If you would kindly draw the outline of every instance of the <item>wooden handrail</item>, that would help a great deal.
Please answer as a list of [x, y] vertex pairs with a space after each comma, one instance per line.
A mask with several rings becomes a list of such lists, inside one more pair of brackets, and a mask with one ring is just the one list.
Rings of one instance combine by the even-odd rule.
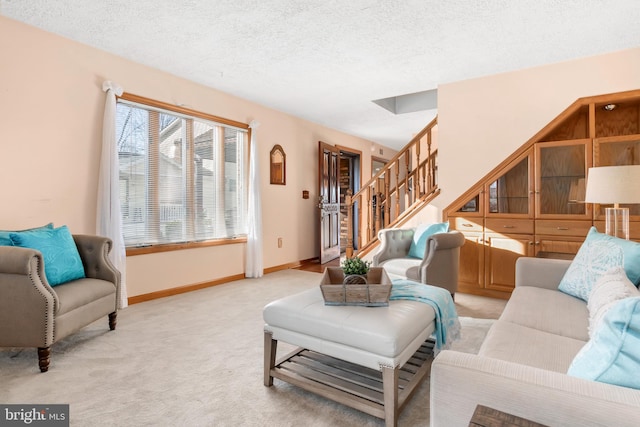
[[[350, 258], [354, 253], [354, 242], [359, 251], [377, 240], [377, 234], [380, 229], [392, 227], [411, 215], [414, 210], [424, 205], [439, 193], [437, 182], [437, 150], [432, 151], [433, 133], [437, 125], [437, 116], [404, 147], [377, 173], [352, 196], [349, 191], [345, 198], [345, 203], [347, 210], [347, 237], [346, 256]], [[356, 215], [358, 219], [356, 230], [351, 226]]]

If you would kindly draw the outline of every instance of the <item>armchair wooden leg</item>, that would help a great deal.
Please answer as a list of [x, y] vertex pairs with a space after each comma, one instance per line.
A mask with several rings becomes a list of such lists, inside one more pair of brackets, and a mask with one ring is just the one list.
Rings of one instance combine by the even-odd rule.
[[38, 347], [38, 350], [39, 367], [42, 373], [47, 372], [49, 367], [50, 361], [50, 347]]
[[109, 326], [110, 330], [114, 330], [116, 329], [117, 319], [117, 312], [113, 312], [108, 315], [109, 319]]

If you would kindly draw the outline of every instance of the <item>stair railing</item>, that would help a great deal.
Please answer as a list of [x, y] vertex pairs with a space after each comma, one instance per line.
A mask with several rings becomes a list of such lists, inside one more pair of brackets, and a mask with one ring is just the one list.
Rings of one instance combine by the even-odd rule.
[[347, 233], [346, 256], [352, 257], [355, 249], [360, 253], [376, 243], [378, 230], [398, 225], [405, 221], [436, 196], [439, 192], [437, 180], [437, 149], [432, 148], [437, 129], [437, 116], [404, 147], [377, 173], [354, 194], [348, 191], [345, 200], [347, 215]]

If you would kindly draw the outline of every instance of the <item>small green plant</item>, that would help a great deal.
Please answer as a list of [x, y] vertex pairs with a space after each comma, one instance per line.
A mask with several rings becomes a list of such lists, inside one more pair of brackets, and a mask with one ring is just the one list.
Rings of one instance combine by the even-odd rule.
[[343, 261], [341, 266], [345, 275], [362, 275], [366, 274], [369, 270], [371, 263], [370, 261], [365, 261], [356, 256], [357, 257], [348, 258]]

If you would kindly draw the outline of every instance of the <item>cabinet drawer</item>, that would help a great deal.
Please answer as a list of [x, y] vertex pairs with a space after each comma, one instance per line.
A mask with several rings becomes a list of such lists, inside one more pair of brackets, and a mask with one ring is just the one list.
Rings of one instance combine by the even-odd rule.
[[501, 233], [534, 234], [534, 223], [532, 220], [520, 219], [506, 219], [486, 218], [486, 232]]
[[542, 235], [567, 236], [585, 237], [592, 225], [591, 221], [573, 221], [551, 220], [536, 220], [535, 225], [535, 235]]
[[469, 231], [483, 232], [484, 228], [484, 222], [483, 218], [463, 217], [449, 217], [450, 230], [457, 230], [462, 232]]
[[[634, 222], [629, 222], [629, 229], [630, 239], [636, 241], [640, 240], [640, 222]], [[604, 233], [606, 232], [606, 221], [594, 221], [594, 224], [599, 232]]]

